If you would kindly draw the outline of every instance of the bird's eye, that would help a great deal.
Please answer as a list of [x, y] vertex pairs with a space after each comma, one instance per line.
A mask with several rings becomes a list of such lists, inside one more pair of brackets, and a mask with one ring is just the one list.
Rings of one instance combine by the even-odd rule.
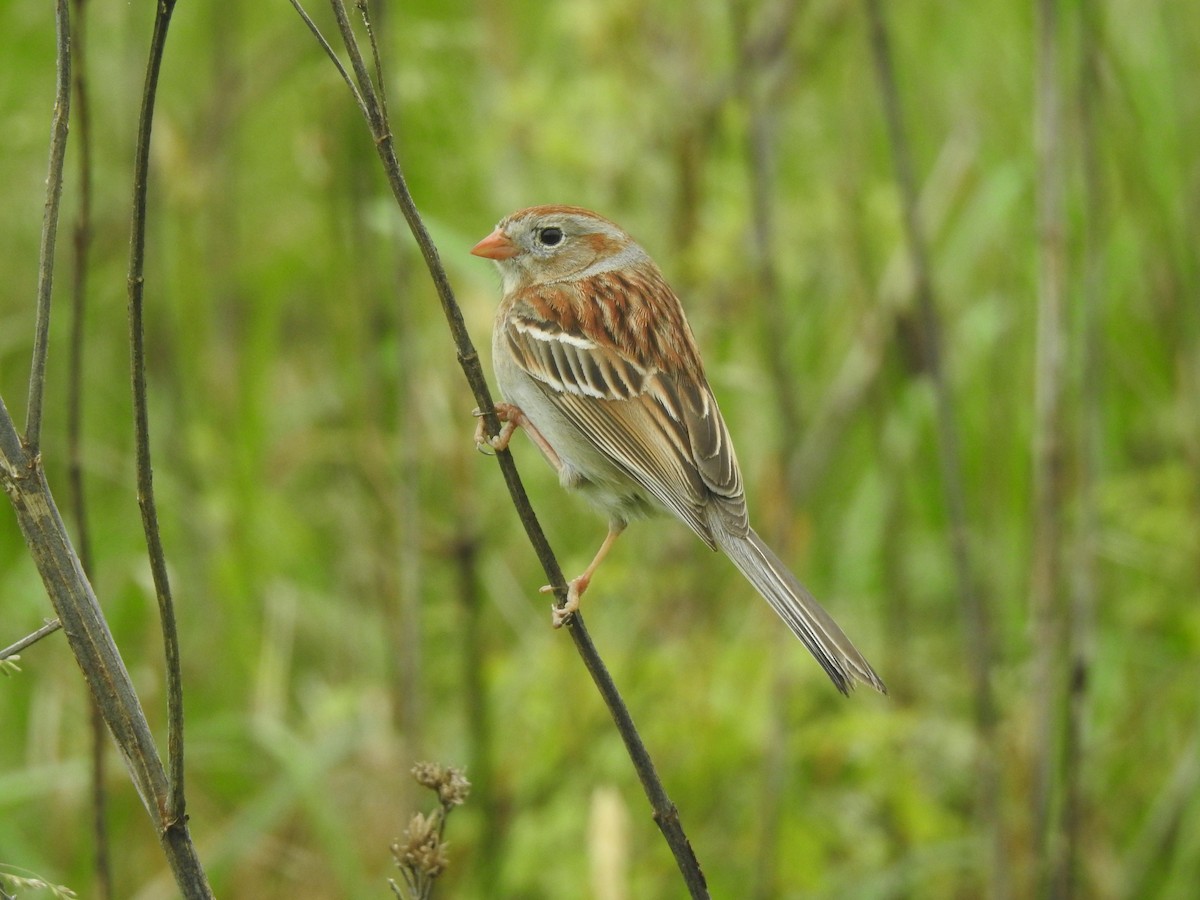
[[561, 229], [557, 227], [547, 227], [542, 229], [538, 233], [538, 239], [541, 244], [548, 247], [552, 247], [560, 244], [563, 239], [563, 233]]

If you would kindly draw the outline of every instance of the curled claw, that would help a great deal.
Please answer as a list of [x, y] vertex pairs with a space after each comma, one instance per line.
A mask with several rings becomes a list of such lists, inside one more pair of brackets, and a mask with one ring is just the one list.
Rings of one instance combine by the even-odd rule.
[[570, 609], [567, 607], [559, 607], [556, 605], [552, 605], [552, 626], [557, 629], [561, 628], [571, 620], [578, 608], [578, 603], [575, 609]]
[[[581, 595], [586, 588], [587, 582], [577, 578], [568, 582], [567, 602], [561, 607], [556, 604], [552, 604], [552, 626], [557, 629], [563, 627], [579, 609]], [[554, 593], [554, 588], [550, 585], [546, 585], [539, 589], [539, 593]]]
[[478, 407], [472, 410], [472, 416], [478, 419], [474, 434], [475, 449], [482, 454], [490, 457], [495, 455], [497, 437], [487, 435], [483, 412]]
[[502, 451], [507, 449], [512, 435], [518, 426], [524, 422], [524, 416], [516, 407], [506, 403], [497, 403], [493, 410], [501, 424], [501, 431], [495, 435], [487, 435], [484, 414], [478, 407], [472, 411], [472, 415], [478, 419], [474, 439], [477, 450], [487, 456], [494, 456], [496, 451]]

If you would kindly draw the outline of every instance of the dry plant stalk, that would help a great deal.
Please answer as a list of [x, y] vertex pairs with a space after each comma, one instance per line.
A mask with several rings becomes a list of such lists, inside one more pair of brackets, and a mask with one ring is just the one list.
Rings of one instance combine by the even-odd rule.
[[[213, 896], [188, 832], [182, 801], [182, 715], [178, 700], [178, 647], [173, 648], [173, 623], [164, 618], [164, 631], [168, 632], [167, 662], [169, 689], [172, 694], [170, 719], [171, 778], [163, 767], [140, 702], [47, 483], [39, 449], [48, 344], [53, 269], [66, 148], [71, 85], [70, 19], [67, 0], [56, 0], [57, 87], [50, 144], [47, 195], [40, 249], [35, 331], [26, 428], [21, 434], [0, 397], [0, 483], [15, 509], [17, 521], [92, 696], [119, 749], [139, 795], [151, 817], [182, 895], [190, 900]], [[147, 75], [135, 173], [134, 262], [131, 266], [131, 292], [142, 290], [141, 260], [144, 249], [145, 195], [148, 167], [149, 119], [174, 0], [163, 0], [158, 4]]]
[[[383, 96], [382, 65], [368, 21], [377, 84], [373, 81], [342, 0], [331, 0], [333, 13], [354, 74], [350, 75], [299, 0], [290, 1], [341, 75], [367, 123], [391, 190], [425, 261], [451, 332], [459, 361], [482, 415], [488, 435], [500, 431], [486, 377], [441, 260], [410, 194], [399, 163]], [[629, 712], [587, 630], [582, 616], [576, 613], [568, 630], [588, 671], [601, 694], [623, 740], [653, 811], [653, 816], [669, 846], [692, 898], [710, 897], [703, 874], [680, 821], [678, 811], [667, 794]], [[567, 587], [560, 567], [529, 501], [511, 454], [502, 450], [495, 454], [520, 520], [554, 590], [560, 607], [566, 604]], [[368, 5], [362, 0], [355, 5], [367, 22]]]
[[444, 838], [447, 819], [453, 810], [464, 803], [469, 795], [471, 786], [461, 769], [423, 761], [414, 766], [411, 773], [417, 782], [437, 794], [439, 806], [427, 815], [416, 813], [411, 818], [403, 838], [393, 843], [390, 849], [396, 864], [404, 879], [404, 890], [391, 878], [388, 882], [394, 894], [402, 900], [429, 900], [432, 896], [436, 880], [449, 865], [448, 845]]

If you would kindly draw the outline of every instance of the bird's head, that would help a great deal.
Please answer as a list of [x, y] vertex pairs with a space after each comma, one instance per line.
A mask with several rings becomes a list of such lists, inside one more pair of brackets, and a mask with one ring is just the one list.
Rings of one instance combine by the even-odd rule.
[[494, 260], [502, 273], [505, 293], [524, 287], [585, 279], [600, 273], [640, 264], [648, 259], [646, 253], [630, 236], [614, 223], [586, 209], [567, 206], [536, 206], [516, 212], [501, 220], [493, 232], [472, 248], [471, 254]]

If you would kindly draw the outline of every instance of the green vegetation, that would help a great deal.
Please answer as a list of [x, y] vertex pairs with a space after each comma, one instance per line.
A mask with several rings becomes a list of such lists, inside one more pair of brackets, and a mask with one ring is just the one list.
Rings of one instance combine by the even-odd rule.
[[[618, 221], [654, 255], [683, 298], [738, 448], [755, 523], [839, 620], [892, 689], [844, 699], [733, 567], [668, 519], [631, 525], [583, 601], [589, 629], [624, 694], [717, 897], [977, 897], [998, 889], [994, 834], [1011, 897], [1040, 896], [1048, 850], [1036, 836], [1041, 708], [1066, 690], [1065, 664], [1043, 678], [1032, 606], [1039, 260], [1035, 134], [1037, 20], [1032, 3], [886, 3], [898, 87], [916, 174], [963, 472], [972, 576], [991, 614], [997, 723], [981, 749], [969, 643], [951, 552], [933, 393], [925, 372], [902, 214], [863, 9], [848, 0], [528, 3], [414, 0], [377, 13], [400, 159], [482, 352], [500, 290], [492, 267], [466, 253], [506, 212], [541, 201], [586, 205]], [[458, 897], [676, 897], [684, 892], [620, 741], [566, 634], [552, 630], [543, 579], [494, 464], [473, 449], [473, 406], [424, 266], [385, 186], [369, 135], [338, 76], [287, 3], [188, 3], [175, 11], [155, 124], [147, 251], [146, 308], [155, 482], [182, 643], [190, 830], [219, 897], [388, 897], [392, 846], [430, 799], [408, 775], [420, 759], [465, 767], [472, 794], [448, 824], [443, 894]], [[1064, 7], [1058, 33], [1066, 270], [1059, 596], [1064, 648], [1083, 648], [1088, 666], [1079, 745], [1065, 739], [1065, 707], [1052, 707], [1050, 820], [1071, 819], [1068, 783], [1077, 776], [1075, 897], [1187, 898], [1200, 876], [1200, 6], [1115, 1]], [[95, 588], [156, 734], [166, 735], [161, 639], [135, 494], [125, 306], [133, 143], [154, 3], [87, 5], [95, 232], [88, 286], [84, 460]], [[30, 647], [0, 681], [0, 868], [93, 895], [88, 699], [65, 640], [57, 633]], [[19, 424], [25, 411], [54, 67], [52, 4], [15, 0], [0, 12], [0, 395]], [[65, 422], [73, 221], [79, 207], [79, 122], [73, 120], [59, 245], [43, 454], [59, 507], [67, 514]], [[116, 897], [171, 897], [176, 891], [146, 814], [110, 746], [106, 781]], [[513, 448], [537, 510], [568, 575], [587, 564], [605, 524], [564, 492], [526, 439]], [[36, 629], [52, 611], [7, 504], [0, 508], [0, 646]], [[998, 765], [998, 807], [980, 805], [980, 759]], [[753, 224], [771, 217], [767, 263]]]

